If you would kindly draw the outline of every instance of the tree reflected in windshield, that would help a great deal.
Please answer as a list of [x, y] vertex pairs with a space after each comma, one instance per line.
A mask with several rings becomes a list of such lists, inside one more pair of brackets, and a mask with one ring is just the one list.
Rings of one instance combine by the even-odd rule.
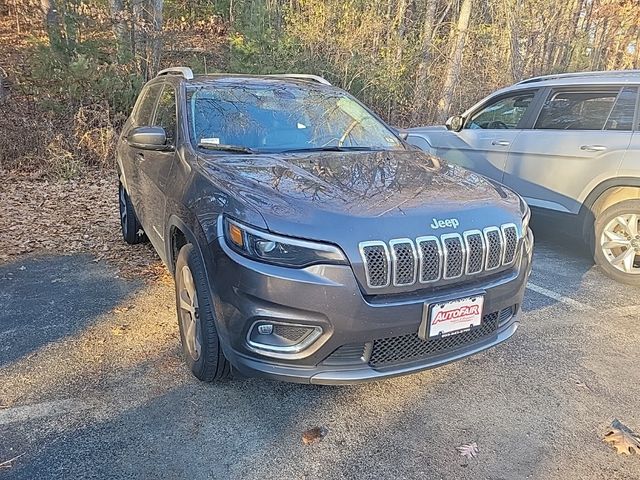
[[236, 81], [224, 82], [192, 88], [187, 91], [187, 102], [190, 131], [193, 143], [202, 147], [220, 150], [225, 146], [239, 147], [259, 152], [268, 151], [304, 150], [330, 148], [351, 149], [356, 148], [378, 150], [403, 149], [402, 145], [393, 132], [358, 102], [340, 90], [330, 87], [313, 87], [274, 83], [255, 84]]

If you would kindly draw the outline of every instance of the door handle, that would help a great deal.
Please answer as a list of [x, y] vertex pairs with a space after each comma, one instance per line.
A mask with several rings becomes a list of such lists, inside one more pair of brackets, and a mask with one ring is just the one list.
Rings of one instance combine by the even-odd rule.
[[136, 159], [139, 161], [144, 161], [144, 155], [141, 153], [136, 153]]
[[579, 148], [584, 151], [597, 152], [606, 151], [607, 147], [603, 145], [583, 145]]
[[491, 142], [491, 145], [497, 146], [501, 146], [506, 147], [510, 145], [510, 142], [505, 140], [495, 140]]

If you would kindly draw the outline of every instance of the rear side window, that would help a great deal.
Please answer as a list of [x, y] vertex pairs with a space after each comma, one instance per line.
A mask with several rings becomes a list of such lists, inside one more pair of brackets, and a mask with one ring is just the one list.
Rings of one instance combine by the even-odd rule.
[[604, 89], [600, 91], [552, 91], [543, 106], [534, 128], [539, 129], [584, 130], [602, 130], [608, 125], [614, 111], [614, 107], [619, 94], [619, 89]]
[[637, 88], [633, 87], [626, 87], [621, 90], [611, 113], [606, 123], [605, 129], [610, 130], [621, 130], [625, 131], [632, 130], [634, 116], [637, 97]]
[[176, 106], [175, 91], [173, 87], [166, 84], [159, 98], [155, 117], [154, 126], [159, 126], [164, 128], [167, 138], [167, 143], [171, 145], [175, 145], [176, 129], [177, 124], [176, 115]]
[[155, 107], [162, 85], [156, 84], [149, 87], [142, 92], [142, 97], [139, 104], [136, 108], [133, 115], [133, 122], [135, 126], [150, 126]]

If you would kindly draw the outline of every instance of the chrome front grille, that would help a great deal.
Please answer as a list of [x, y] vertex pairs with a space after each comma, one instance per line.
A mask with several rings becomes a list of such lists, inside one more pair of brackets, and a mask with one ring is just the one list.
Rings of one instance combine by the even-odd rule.
[[444, 234], [440, 236], [426, 236], [415, 239], [403, 238], [391, 240], [388, 245], [381, 241], [362, 242], [359, 246], [365, 269], [367, 283], [370, 288], [383, 288], [390, 285], [399, 286], [407, 286], [416, 283], [431, 283], [441, 279], [448, 280], [478, 274], [508, 266], [515, 262], [520, 238], [516, 224], [505, 224], [500, 226], [493, 226], [480, 230], [469, 230], [461, 234], [455, 233]]

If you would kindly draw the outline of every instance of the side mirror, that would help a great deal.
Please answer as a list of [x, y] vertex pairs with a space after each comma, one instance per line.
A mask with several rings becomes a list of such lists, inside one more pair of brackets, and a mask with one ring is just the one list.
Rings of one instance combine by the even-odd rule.
[[460, 115], [456, 115], [451, 117], [445, 122], [445, 127], [449, 130], [456, 132], [458, 132], [463, 129], [464, 123], [464, 118]]
[[167, 139], [165, 130], [161, 127], [157, 126], [149, 127], [148, 126], [135, 128], [128, 134], [127, 139], [128, 142], [132, 147], [142, 149], [149, 150], [166, 151], [173, 150], [173, 146], [167, 144]]

